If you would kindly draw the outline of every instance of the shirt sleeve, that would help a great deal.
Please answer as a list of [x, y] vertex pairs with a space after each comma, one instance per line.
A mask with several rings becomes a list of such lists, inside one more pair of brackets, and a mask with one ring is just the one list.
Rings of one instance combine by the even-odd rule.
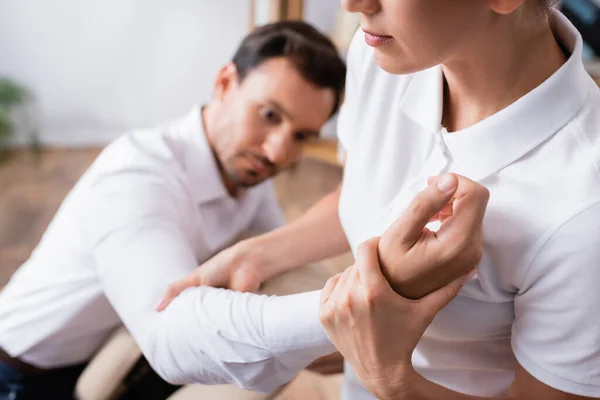
[[173, 384], [201, 383], [205, 384], [232, 383], [247, 389], [268, 392], [291, 379], [311, 361], [334, 350], [318, 319], [319, 291], [283, 297], [273, 297], [240, 293], [208, 287], [192, 288], [185, 291], [162, 313], [154, 312], [154, 306], [169, 283], [186, 276], [197, 265], [190, 237], [177, 214], [183, 209], [171, 195], [175, 190], [145, 178], [129, 179], [120, 177], [104, 180], [91, 189], [86, 218], [86, 229], [93, 243], [98, 274], [105, 294], [113, 307], [133, 336], [151, 365], [160, 376]]
[[263, 198], [256, 212], [256, 214], [249, 228], [251, 232], [255, 234], [262, 234], [278, 228], [284, 225], [286, 221], [283, 215], [275, 194], [275, 192], [272, 181], [268, 181], [262, 184]]
[[600, 204], [595, 203], [578, 211], [540, 243], [539, 249], [524, 276], [521, 288], [514, 301], [515, 320], [512, 333], [512, 347], [518, 362], [533, 376], [542, 382], [561, 391], [583, 396], [600, 397], [600, 314], [598, 310], [600, 303], [600, 227]]

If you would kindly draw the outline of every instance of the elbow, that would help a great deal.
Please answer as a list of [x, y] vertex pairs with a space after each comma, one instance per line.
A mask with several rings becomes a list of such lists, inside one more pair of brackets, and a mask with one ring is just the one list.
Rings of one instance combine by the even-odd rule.
[[226, 355], [202, 351], [197, 348], [188, 348], [183, 351], [179, 346], [183, 343], [171, 343], [166, 335], [156, 334], [158, 328], [147, 339], [144, 353], [152, 369], [164, 380], [172, 385], [201, 384], [209, 385], [218, 384], [233, 384], [244, 390], [266, 393], [270, 393], [282, 384], [292, 379], [296, 373], [289, 373], [286, 368], [278, 364], [272, 357], [262, 357], [244, 362], [230, 361]]
[[195, 382], [190, 382], [183, 377], [179, 374], [171, 370], [162, 367], [164, 364], [155, 360], [151, 361], [147, 360], [151, 367], [160, 378], [171, 385], [180, 386], [193, 383]]
[[151, 367], [160, 378], [171, 385], [177, 386], [181, 386], [192, 383], [194, 382], [189, 382], [177, 375], [163, 369], [158, 368], [151, 364]]
[[177, 362], [172, 350], [164, 335], [157, 334], [158, 329], [154, 329], [152, 333], [145, 338], [144, 346], [140, 343], [144, 355], [148, 363], [155, 373], [159, 375], [163, 380], [173, 385], [182, 385], [196, 383], [191, 381], [189, 377]]
[[244, 390], [261, 393], [271, 393], [279, 387], [293, 379], [296, 374], [287, 374], [285, 370], [277, 370], [273, 368], [274, 363], [270, 361], [265, 363], [247, 365], [245, 371], [240, 369], [239, 365], [235, 365], [235, 370], [230, 370], [228, 364], [224, 366], [228, 376], [227, 381]]

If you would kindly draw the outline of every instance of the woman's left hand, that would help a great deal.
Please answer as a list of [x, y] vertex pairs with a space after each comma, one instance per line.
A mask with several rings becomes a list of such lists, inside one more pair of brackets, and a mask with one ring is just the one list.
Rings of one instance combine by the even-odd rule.
[[412, 353], [423, 334], [437, 313], [449, 303], [458, 293], [465, 282], [473, 276], [474, 272], [462, 276], [445, 286], [418, 300], [408, 300], [395, 293], [382, 273], [378, 258], [378, 237], [359, 245], [356, 262], [343, 273], [331, 278], [327, 283], [321, 294], [320, 319], [336, 347], [353, 367], [357, 376], [368, 390], [380, 399], [410, 398], [411, 378], [415, 373], [412, 367]]

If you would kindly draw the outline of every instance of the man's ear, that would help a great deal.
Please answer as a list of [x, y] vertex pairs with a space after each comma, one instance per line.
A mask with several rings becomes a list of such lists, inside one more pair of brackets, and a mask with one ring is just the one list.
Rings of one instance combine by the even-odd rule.
[[215, 80], [213, 95], [214, 99], [221, 101], [231, 90], [238, 87], [238, 74], [237, 69], [234, 63], [230, 62], [222, 67], [220, 69]]
[[525, 0], [488, 0], [489, 3], [492, 10], [500, 14], [509, 14], [516, 10], [523, 4]]

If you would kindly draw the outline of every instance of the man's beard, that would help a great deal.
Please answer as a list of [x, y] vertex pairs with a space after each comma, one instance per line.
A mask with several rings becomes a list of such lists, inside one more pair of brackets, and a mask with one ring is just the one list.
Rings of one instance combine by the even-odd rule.
[[257, 185], [265, 181], [269, 176], [261, 177], [255, 177], [249, 176], [245, 173], [241, 173], [242, 176], [236, 172], [229, 176], [236, 187], [241, 188], [249, 188], [253, 186]]
[[256, 174], [253, 170], [237, 169], [235, 168], [227, 169], [227, 175], [229, 179], [236, 187], [241, 188], [249, 188], [257, 185], [276, 175], [277, 169], [273, 167], [267, 174], [261, 175]]

